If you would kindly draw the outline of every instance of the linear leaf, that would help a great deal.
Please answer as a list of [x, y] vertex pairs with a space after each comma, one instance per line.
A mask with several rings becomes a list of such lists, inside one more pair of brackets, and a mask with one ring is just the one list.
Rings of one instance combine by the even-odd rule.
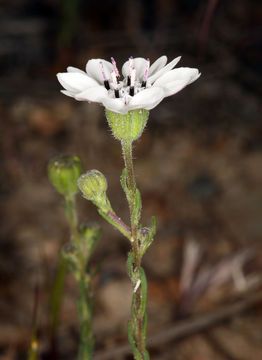
[[141, 357], [137, 348], [135, 338], [134, 340], [133, 334], [133, 330], [132, 323], [129, 319], [127, 327], [128, 331], [128, 339], [132, 349], [133, 353], [135, 357], [135, 360], [141, 360]]
[[139, 310], [139, 315], [141, 319], [144, 315], [146, 307], [147, 297], [147, 281], [145, 273], [142, 267], [140, 269], [141, 288], [142, 291], [141, 296], [141, 304]]

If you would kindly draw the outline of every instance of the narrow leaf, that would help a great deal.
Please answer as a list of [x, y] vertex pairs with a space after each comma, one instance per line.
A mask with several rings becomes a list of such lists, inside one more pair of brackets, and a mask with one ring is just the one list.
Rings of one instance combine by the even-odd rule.
[[146, 251], [151, 244], [154, 239], [154, 237], [156, 233], [156, 218], [154, 215], [152, 218], [152, 226], [150, 227], [150, 231], [148, 235], [144, 238], [142, 245], [143, 245], [142, 247], [141, 256], [143, 256]]
[[145, 350], [143, 354], [143, 360], [150, 360], [150, 358], [149, 354], [147, 350]]
[[131, 280], [132, 278], [133, 271], [134, 261], [134, 254], [133, 252], [129, 252], [128, 254], [127, 263], [127, 271], [128, 275], [130, 278]]
[[151, 231], [152, 237], [154, 237], [156, 233], [156, 224], [157, 226], [156, 218], [154, 215], [152, 218], [152, 224]]
[[132, 322], [130, 321], [128, 321], [127, 329], [128, 331], [128, 339], [134, 355], [135, 359], [136, 360], [141, 360], [141, 357], [137, 348], [135, 340], [133, 336], [133, 331]]
[[136, 294], [133, 294], [131, 308], [131, 314], [134, 321], [136, 324], [136, 310], [135, 306], [136, 300]]
[[141, 296], [141, 304], [139, 310], [139, 316], [141, 319], [144, 315], [146, 307], [147, 297], [147, 282], [145, 273], [142, 267], [140, 269], [141, 287], [142, 291]]
[[146, 340], [147, 324], [147, 314], [145, 311], [143, 322], [142, 334], [143, 338], [143, 347], [145, 350], [146, 346]]
[[130, 192], [127, 185], [127, 170], [125, 167], [122, 172], [122, 174], [120, 178], [121, 185], [126, 195], [126, 196], [128, 200], [130, 196]]
[[138, 224], [141, 216], [141, 213], [142, 205], [140, 192], [136, 187], [136, 191], [135, 206], [135, 210], [133, 214], [132, 219], [133, 223]]

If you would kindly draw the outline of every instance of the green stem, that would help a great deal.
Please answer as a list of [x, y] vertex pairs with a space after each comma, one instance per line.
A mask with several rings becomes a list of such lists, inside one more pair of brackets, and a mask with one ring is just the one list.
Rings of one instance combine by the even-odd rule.
[[95, 339], [93, 333], [92, 323], [93, 305], [93, 300], [91, 296], [90, 281], [86, 281], [83, 277], [79, 282], [79, 286], [80, 292], [78, 303], [78, 310], [80, 322], [81, 334], [80, 343], [78, 351], [78, 360], [91, 360], [93, 354]]
[[54, 337], [56, 332], [62, 301], [64, 283], [66, 268], [66, 264], [65, 260], [61, 257], [60, 256], [58, 267], [56, 274], [55, 283], [52, 290], [51, 301], [51, 335], [53, 339]]
[[139, 271], [141, 260], [139, 252], [138, 231], [138, 224], [133, 221], [136, 203], [136, 184], [133, 165], [132, 152], [132, 141], [122, 141], [122, 147], [125, 164], [127, 171], [127, 177], [128, 187], [131, 192], [131, 195], [129, 203], [130, 214], [131, 224], [131, 237], [132, 247], [134, 252], [135, 258], [135, 271]]
[[[135, 179], [132, 155], [132, 140], [121, 141], [122, 148], [127, 174], [127, 184], [129, 191], [130, 196], [128, 196], [128, 200], [130, 212], [131, 226], [131, 240], [132, 248], [134, 255], [134, 266], [133, 270], [134, 278], [136, 278], [136, 283], [133, 283], [134, 291], [134, 304], [133, 311], [134, 309], [133, 330], [133, 334], [136, 344], [139, 355], [136, 350], [134, 353], [135, 359], [140, 360], [146, 360], [145, 355], [146, 353], [148, 359], [148, 354], [145, 348], [145, 330], [143, 334], [143, 326], [145, 319], [145, 310], [141, 313], [140, 309], [141, 309], [142, 292], [141, 285], [141, 260], [140, 247], [138, 235], [138, 222], [135, 215], [136, 209], [136, 183]], [[138, 289], [136, 287], [138, 283]]]
[[131, 232], [130, 230], [123, 222], [113, 211], [109, 210], [108, 210], [106, 214], [103, 210], [99, 209], [98, 210], [99, 214], [107, 221], [111, 224], [117, 229], [126, 237], [130, 240], [131, 238]]
[[65, 202], [64, 206], [66, 215], [68, 220], [71, 232], [73, 239], [74, 240], [79, 243], [79, 237], [78, 224], [78, 220], [75, 203], [75, 195], [68, 195], [66, 196], [65, 197]]
[[93, 301], [91, 293], [90, 279], [87, 280], [86, 271], [86, 260], [82, 251], [82, 242], [81, 235], [78, 228], [78, 220], [76, 208], [75, 203], [75, 195], [69, 195], [65, 197], [65, 211], [70, 227], [72, 240], [75, 244], [78, 249], [80, 276], [78, 283], [80, 292], [78, 302], [78, 310], [80, 325], [80, 342], [78, 352], [78, 360], [91, 360], [92, 358], [95, 340], [93, 335], [92, 322]]

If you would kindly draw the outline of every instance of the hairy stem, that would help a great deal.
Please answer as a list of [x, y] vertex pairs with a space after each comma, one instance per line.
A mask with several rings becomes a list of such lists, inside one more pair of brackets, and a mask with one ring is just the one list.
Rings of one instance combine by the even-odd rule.
[[99, 214], [107, 221], [111, 224], [117, 229], [126, 237], [130, 240], [131, 236], [131, 232], [130, 230], [125, 224], [114, 212], [110, 210], [106, 213], [102, 210], [100, 209], [98, 209]]
[[139, 310], [141, 305], [141, 299], [142, 295], [141, 290], [141, 280], [140, 276], [141, 262], [140, 247], [138, 235], [138, 222], [135, 215], [136, 207], [136, 183], [135, 179], [133, 163], [132, 154], [132, 141], [121, 141], [122, 148], [127, 174], [127, 184], [129, 191], [130, 196], [128, 196], [128, 200], [130, 213], [131, 225], [131, 239], [132, 249], [134, 256], [134, 267], [133, 271], [136, 275], [137, 283], [133, 283], [134, 291], [134, 305], [135, 319], [133, 323], [133, 333], [137, 348], [139, 353], [138, 357], [134, 354], [136, 359], [142, 360], [146, 359], [144, 357], [145, 349], [143, 337], [143, 328], [144, 314], [139, 314]]
[[133, 221], [133, 216], [135, 209], [136, 189], [136, 185], [133, 165], [132, 152], [132, 141], [122, 141], [122, 147], [125, 164], [127, 171], [127, 177], [128, 187], [131, 192], [131, 197], [129, 203], [130, 214], [131, 222], [131, 235], [132, 247], [134, 252], [135, 258], [135, 271], [139, 271], [141, 260], [139, 252], [138, 231], [138, 224]]

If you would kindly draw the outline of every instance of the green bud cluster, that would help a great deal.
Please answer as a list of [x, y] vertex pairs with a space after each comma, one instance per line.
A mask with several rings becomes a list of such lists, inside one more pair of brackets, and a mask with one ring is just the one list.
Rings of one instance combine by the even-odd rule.
[[49, 178], [52, 184], [59, 193], [65, 196], [77, 194], [78, 190], [77, 181], [82, 172], [82, 167], [80, 159], [74, 155], [61, 155], [63, 156], [58, 156], [50, 160], [48, 166], [48, 170]]
[[133, 141], [139, 138], [142, 134], [147, 122], [149, 114], [149, 111], [144, 109], [134, 110], [129, 111], [127, 114], [122, 114], [116, 113], [106, 109], [106, 118], [115, 138], [121, 141]]

